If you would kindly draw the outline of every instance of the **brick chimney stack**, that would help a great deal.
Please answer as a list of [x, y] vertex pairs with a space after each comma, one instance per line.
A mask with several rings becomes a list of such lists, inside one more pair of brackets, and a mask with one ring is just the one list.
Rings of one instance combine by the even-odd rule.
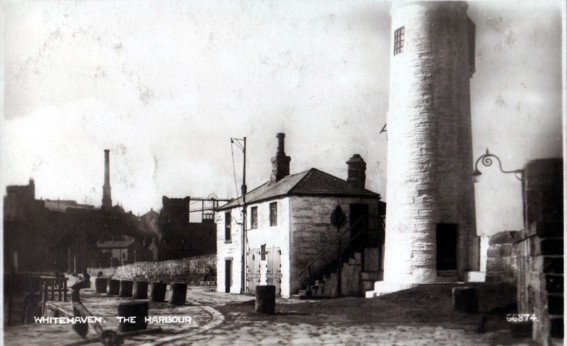
[[348, 175], [347, 182], [353, 187], [359, 189], [364, 189], [365, 187], [366, 173], [365, 175], [366, 168], [366, 164], [362, 157], [358, 154], [355, 154], [346, 162], [348, 166]]
[[110, 171], [109, 156], [109, 151], [107, 148], [105, 151], [104, 149], [105, 161], [104, 183], [103, 187], [102, 208], [104, 210], [109, 210], [112, 208], [111, 191], [110, 180], [110, 176], [109, 169]]
[[272, 172], [270, 180], [272, 184], [289, 175], [290, 173], [290, 164], [291, 158], [285, 154], [285, 146], [284, 142], [285, 134], [283, 133], [279, 133], [275, 136], [278, 138], [278, 144], [276, 156], [271, 158], [272, 166]]

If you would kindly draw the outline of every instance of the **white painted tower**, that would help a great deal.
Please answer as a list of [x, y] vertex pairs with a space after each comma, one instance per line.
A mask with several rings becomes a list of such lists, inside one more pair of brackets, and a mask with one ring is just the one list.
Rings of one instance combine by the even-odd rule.
[[471, 175], [473, 163], [471, 130], [470, 87], [469, 81], [474, 71], [474, 25], [467, 16], [466, 2], [424, 1], [394, 1], [391, 10], [390, 94], [388, 120], [388, 159], [387, 206], [384, 275], [384, 281], [376, 282], [374, 291], [368, 292], [367, 296], [394, 291], [422, 283], [466, 280], [467, 272], [479, 270], [479, 243], [476, 234], [473, 181]]

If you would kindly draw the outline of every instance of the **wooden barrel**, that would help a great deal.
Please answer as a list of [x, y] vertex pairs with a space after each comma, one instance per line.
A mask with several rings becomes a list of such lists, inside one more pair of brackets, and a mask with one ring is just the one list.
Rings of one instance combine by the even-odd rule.
[[150, 300], [153, 302], [163, 302], [165, 301], [165, 297], [167, 284], [162, 282], [154, 282], [153, 284], [152, 282], [152, 287], [150, 295]]
[[133, 285], [133, 281], [127, 280], [121, 280], [120, 283], [119, 293], [119, 297], [131, 297], [132, 295]]
[[255, 304], [255, 313], [271, 314], [275, 314], [275, 297], [276, 287], [272, 285], [256, 285]]
[[140, 281], [135, 281], [133, 285], [133, 298], [136, 299], [147, 299], [148, 291], [148, 282]]
[[172, 283], [170, 284], [171, 288], [171, 294], [169, 302], [171, 304], [179, 306], [185, 305], [187, 289], [187, 285], [186, 283], [176, 282], [177, 283]]
[[120, 280], [110, 279], [108, 281], [107, 288], [106, 292], [108, 296], [112, 296], [117, 295], [119, 294], [120, 284]]
[[118, 304], [118, 332], [128, 332], [146, 329], [147, 323], [145, 320], [148, 316], [149, 307], [147, 302], [127, 302]]
[[98, 277], [96, 278], [95, 279], [95, 289], [96, 293], [105, 293], [107, 288], [108, 282], [108, 278]]

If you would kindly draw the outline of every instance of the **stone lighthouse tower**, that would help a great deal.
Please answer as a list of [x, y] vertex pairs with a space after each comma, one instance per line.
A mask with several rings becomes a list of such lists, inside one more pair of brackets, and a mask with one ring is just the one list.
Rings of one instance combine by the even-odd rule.
[[422, 283], [467, 280], [468, 272], [478, 270], [479, 252], [475, 221], [473, 181], [471, 175], [473, 162], [472, 151], [470, 99], [470, 79], [474, 71], [474, 25], [467, 15], [467, 4], [463, 2], [425, 1], [394, 1], [391, 10], [390, 94], [388, 120], [388, 165], [386, 234], [384, 268], [384, 281], [376, 282], [374, 291], [369, 291], [370, 295], [394, 291]]

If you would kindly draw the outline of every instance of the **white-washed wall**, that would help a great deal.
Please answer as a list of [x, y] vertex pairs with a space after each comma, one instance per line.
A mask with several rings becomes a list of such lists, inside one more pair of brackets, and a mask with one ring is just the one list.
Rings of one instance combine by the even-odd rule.
[[[247, 251], [251, 249], [258, 249], [265, 244], [267, 248], [278, 247], [281, 251], [281, 270], [282, 274], [281, 291], [282, 297], [290, 297], [290, 290], [289, 229], [289, 198], [280, 199], [247, 205]], [[236, 208], [231, 210], [232, 221], [231, 226], [232, 236], [230, 241], [225, 240], [225, 211], [217, 214], [217, 288], [217, 292], [225, 292], [225, 259], [232, 259], [232, 278], [231, 293], [240, 293], [241, 286], [242, 260], [241, 262], [242, 227], [241, 223], [242, 217], [241, 208]], [[269, 203], [277, 202], [277, 226], [270, 226], [269, 219]], [[251, 210], [254, 206], [258, 208], [258, 226], [255, 230], [251, 228]]]
[[219, 212], [216, 216], [217, 234], [217, 292], [225, 292], [225, 264], [227, 259], [232, 260], [232, 277], [230, 289], [230, 293], [240, 293], [241, 287], [241, 271], [242, 263], [241, 259], [242, 229], [242, 208], [234, 208], [230, 210], [231, 214], [231, 240], [225, 239], [225, 221], [226, 211]]
[[[248, 223], [247, 240], [249, 249], [260, 249], [261, 245], [266, 245], [266, 248], [278, 247], [281, 251], [281, 271], [282, 275], [281, 288], [282, 297], [286, 298], [290, 296], [290, 234], [289, 217], [290, 213], [289, 206], [289, 197], [268, 201], [257, 204], [252, 204], [248, 206]], [[270, 226], [269, 217], [270, 213], [269, 204], [277, 202], [277, 226]], [[258, 229], [251, 229], [250, 218], [250, 211], [252, 207], [258, 207]]]

